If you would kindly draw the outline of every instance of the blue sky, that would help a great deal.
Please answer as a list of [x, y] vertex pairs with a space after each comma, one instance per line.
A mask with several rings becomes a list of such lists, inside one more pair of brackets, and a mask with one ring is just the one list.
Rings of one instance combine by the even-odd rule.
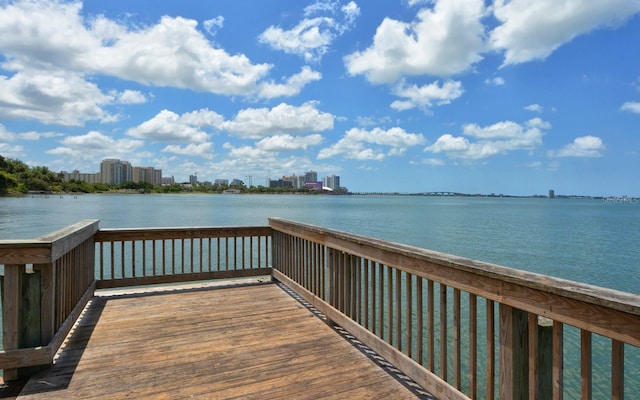
[[317, 170], [319, 177], [336, 174], [351, 191], [417, 192], [446, 191], [526, 195], [547, 193], [640, 196], [640, 0], [495, 0], [402, 0], [332, 1], [325, 0], [233, 1], [0, 1], [0, 154], [56, 170], [96, 172], [103, 158], [121, 158], [139, 166], [153, 166], [182, 182], [195, 172], [201, 181], [252, 177], [254, 186], [284, 176]]

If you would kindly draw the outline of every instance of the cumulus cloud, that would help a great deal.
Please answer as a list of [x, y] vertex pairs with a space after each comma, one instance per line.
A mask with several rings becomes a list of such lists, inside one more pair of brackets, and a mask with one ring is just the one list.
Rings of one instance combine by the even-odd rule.
[[[319, 1], [305, 8], [305, 18], [288, 31], [278, 26], [269, 26], [259, 37], [259, 41], [286, 53], [301, 56], [308, 62], [319, 61], [329, 50], [332, 43], [341, 35], [352, 28], [358, 15], [360, 14], [360, 10], [356, 3], [352, 1], [340, 7], [338, 1]], [[311, 17], [318, 14], [326, 14], [323, 16]]]
[[483, 38], [485, 29], [480, 20], [485, 14], [484, 2], [480, 0], [437, 0], [432, 8], [424, 8], [418, 12], [415, 20], [407, 23], [386, 17], [377, 29], [371, 46], [363, 51], [354, 52], [344, 58], [349, 75], [363, 75], [371, 82], [377, 84], [395, 82], [403, 76], [430, 75], [446, 77], [469, 70], [476, 63], [482, 59], [480, 54], [484, 47]]
[[135, 138], [164, 142], [177, 142], [200, 143], [206, 142], [209, 138], [210, 134], [204, 129], [214, 130], [221, 126], [224, 120], [222, 116], [213, 111], [206, 109], [203, 109], [179, 115], [169, 110], [163, 110], [151, 119], [144, 122], [136, 127], [129, 129], [126, 134]]
[[164, 153], [170, 153], [175, 154], [192, 156], [196, 156], [207, 159], [213, 159], [213, 143], [209, 142], [204, 143], [190, 143], [184, 146], [177, 145], [173, 144], [171, 145], [167, 145], [164, 149], [160, 150]]
[[392, 90], [392, 94], [407, 100], [397, 100], [392, 103], [391, 107], [400, 111], [411, 109], [417, 107], [423, 110], [427, 111], [434, 105], [442, 105], [449, 104], [454, 100], [461, 96], [463, 92], [461, 81], [447, 81], [442, 84], [438, 81], [420, 87], [416, 85], [412, 85], [408, 86], [403, 80]]
[[598, 28], [617, 25], [625, 21], [640, 10], [640, 1], [620, 0], [597, 1], [589, 0], [578, 0], [569, 2], [552, 0], [495, 0], [493, 7], [493, 14], [501, 23], [489, 34], [489, 45], [495, 50], [504, 51], [504, 65], [516, 64], [534, 60], [544, 59], [560, 46], [570, 41], [577, 36], [591, 31]]
[[[453, 158], [480, 159], [517, 150], [532, 150], [542, 145], [544, 130], [552, 128], [550, 124], [538, 118], [533, 118], [522, 125], [511, 121], [504, 121], [483, 127], [476, 124], [468, 124], [463, 127], [463, 134], [468, 137], [445, 134], [439, 137], [436, 142], [426, 147], [424, 151], [435, 153], [444, 153]], [[471, 142], [467, 137], [477, 140]]]
[[424, 137], [419, 134], [407, 133], [403, 128], [395, 127], [387, 130], [376, 128], [369, 130], [357, 128], [353, 128], [346, 132], [343, 138], [333, 145], [320, 151], [318, 155], [318, 159], [325, 159], [341, 155], [348, 159], [369, 160], [381, 160], [388, 156], [393, 156], [402, 155], [410, 147], [422, 144], [424, 143]]
[[115, 139], [96, 131], [91, 131], [86, 134], [77, 136], [68, 136], [59, 141], [62, 145], [46, 152], [50, 154], [62, 156], [78, 160], [94, 161], [101, 158], [112, 158], [110, 157], [129, 159], [133, 154], [137, 157], [141, 155], [139, 149], [144, 145], [143, 141], [130, 139], [126, 138], [122, 139]]
[[275, 152], [286, 151], [305, 150], [310, 146], [319, 145], [324, 140], [321, 134], [314, 134], [306, 136], [294, 136], [286, 134], [284, 135], [277, 135], [265, 138], [256, 143], [256, 147], [259, 149], [269, 151], [277, 151]]
[[600, 138], [592, 135], [586, 135], [588, 136], [577, 137], [573, 142], [566, 145], [558, 151], [550, 152], [550, 156], [561, 157], [601, 157], [606, 149], [606, 147]]
[[259, 139], [267, 136], [281, 134], [300, 134], [325, 131], [333, 128], [334, 116], [328, 113], [318, 111], [316, 102], [307, 102], [298, 107], [282, 103], [270, 109], [266, 108], [250, 108], [239, 111], [233, 119], [223, 123], [221, 128], [233, 134], [246, 138]]
[[640, 102], [626, 102], [621, 106], [621, 110], [630, 112], [640, 114]]
[[284, 83], [264, 82], [260, 83], [258, 91], [258, 97], [268, 99], [287, 96], [293, 96], [299, 94], [304, 87], [309, 83], [315, 81], [320, 80], [322, 76], [319, 72], [313, 70], [305, 65], [299, 73], [288, 77]]
[[[320, 79], [321, 75], [307, 67], [278, 83], [267, 80], [271, 64], [254, 63], [242, 54], [231, 55], [223, 49], [215, 47], [198, 28], [197, 21], [179, 17], [163, 17], [155, 24], [147, 26], [133, 26], [101, 16], [83, 16], [81, 2], [23, 0], [0, 5], [0, 47], [3, 56], [0, 60], [0, 68], [10, 73], [0, 76], [0, 119], [32, 119], [43, 123], [70, 126], [83, 126], [87, 121], [114, 122], [121, 118], [108, 110], [108, 106], [119, 104], [142, 104], [148, 100], [140, 91], [131, 90], [103, 92], [93, 81], [93, 76], [108, 76], [149, 85], [175, 87], [232, 96], [246, 96], [252, 98], [268, 98], [297, 95], [308, 83]], [[222, 27], [223, 18], [219, 17], [204, 22], [204, 29], [214, 34], [213, 30]]]
[[114, 101], [114, 97], [103, 93], [96, 84], [87, 81], [79, 74], [60, 71], [50, 72], [28, 70], [19, 72], [10, 77], [0, 75], [0, 119], [29, 119], [38, 120], [47, 124], [57, 124], [67, 126], [82, 126], [86, 121], [95, 120], [103, 122], [115, 121], [118, 117], [105, 111], [104, 107]]
[[125, 90], [122, 92], [115, 94], [116, 102], [120, 104], [142, 104], [147, 102], [147, 98], [139, 91], [129, 90]]

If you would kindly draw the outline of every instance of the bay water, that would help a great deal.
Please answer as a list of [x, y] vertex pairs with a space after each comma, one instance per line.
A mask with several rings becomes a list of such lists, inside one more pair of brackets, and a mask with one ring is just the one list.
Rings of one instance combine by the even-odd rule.
[[640, 294], [640, 203], [609, 203], [602, 200], [584, 199], [396, 196], [246, 195], [172, 194], [121, 195], [97, 194], [87, 195], [0, 197], [0, 239], [32, 238], [64, 227], [83, 219], [100, 219], [100, 228], [267, 225], [269, 217], [279, 217], [457, 255], [529, 271]]
[[[488, 197], [446, 197], [371, 195], [338, 196], [288, 195], [132, 194], [124, 195], [93, 194], [87, 195], [0, 197], [0, 239], [34, 238], [84, 219], [100, 219], [100, 228], [214, 226], [267, 226], [269, 217], [281, 217], [297, 221], [484, 261], [510, 267], [632, 293], [640, 295], [640, 204], [629, 202], [608, 202], [597, 199], [506, 198]], [[640, 390], [640, 349], [632, 348], [625, 353], [627, 396], [636, 395]], [[594, 398], [608, 394], [606, 371], [594, 366]], [[565, 384], [580, 378], [577, 361], [569, 355], [565, 367]], [[607, 344], [594, 349], [594, 358], [608, 359]], [[565, 354], [579, 352], [578, 333], [567, 332], [564, 336], [575, 336], [574, 349], [565, 349]], [[573, 398], [577, 393], [566, 392], [567, 398]]]

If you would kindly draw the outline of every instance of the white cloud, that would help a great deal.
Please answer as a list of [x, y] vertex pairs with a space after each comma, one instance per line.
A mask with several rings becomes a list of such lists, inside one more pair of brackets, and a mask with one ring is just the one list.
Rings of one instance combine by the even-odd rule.
[[258, 97], [268, 99], [286, 96], [293, 96], [299, 94], [304, 87], [309, 83], [315, 81], [320, 80], [322, 76], [319, 72], [313, 70], [305, 65], [299, 73], [291, 76], [286, 79], [285, 83], [280, 84], [272, 82], [263, 82], [259, 84], [258, 92]]
[[490, 33], [489, 44], [493, 49], [505, 52], [504, 65], [515, 64], [548, 57], [552, 52], [562, 45], [570, 41], [577, 36], [605, 26], [614, 26], [622, 23], [640, 10], [640, 2], [633, 0], [608, 0], [604, 1], [584, 0], [565, 1], [549, 0], [495, 0], [493, 7], [494, 16], [502, 23]]
[[[325, 159], [341, 155], [348, 159], [369, 160], [381, 160], [388, 156], [393, 156], [402, 155], [410, 147], [424, 143], [424, 137], [419, 134], [408, 133], [402, 128], [395, 127], [387, 130], [377, 128], [370, 130], [355, 128], [350, 129], [341, 140], [329, 147], [321, 150], [318, 155], [318, 159]], [[389, 148], [387, 151], [385, 147]]]
[[62, 136], [62, 134], [54, 132], [42, 132], [30, 131], [26, 132], [14, 133], [6, 129], [4, 125], [0, 123], [0, 142], [27, 141], [35, 141], [39, 140], [43, 138], [51, 138], [55, 137]]
[[480, 159], [517, 150], [532, 150], [542, 145], [543, 130], [552, 128], [550, 124], [538, 118], [533, 118], [523, 125], [510, 121], [503, 121], [489, 126], [483, 127], [476, 124], [468, 124], [463, 127], [463, 135], [479, 140], [473, 142], [462, 136], [456, 137], [450, 134], [441, 135], [434, 144], [427, 146], [424, 150], [428, 152], [438, 153], [442, 152], [453, 158]]
[[[50, 71], [64, 70], [73, 71], [83, 78], [85, 74], [102, 74], [150, 85], [176, 87], [232, 96], [259, 96], [262, 89], [260, 85], [271, 69], [272, 65], [263, 63], [254, 64], [243, 54], [230, 55], [223, 49], [215, 47], [197, 28], [197, 21], [180, 17], [164, 17], [154, 25], [142, 27], [125, 25], [102, 16], [84, 18], [81, 12], [83, 4], [38, 0], [25, 0], [0, 7], [0, 46], [7, 58], [2, 67], [13, 71], [35, 70]], [[222, 18], [206, 21], [204, 29], [220, 27]]]
[[137, 157], [141, 156], [139, 149], [143, 146], [144, 142], [140, 140], [126, 139], [115, 139], [96, 131], [91, 131], [86, 134], [77, 136], [67, 136], [59, 142], [63, 145], [46, 152], [49, 154], [63, 156], [68, 159], [79, 160], [95, 161], [102, 158], [117, 158], [130, 159], [132, 156]]
[[215, 36], [218, 30], [222, 28], [224, 23], [224, 17], [222, 16], [218, 16], [211, 19], [206, 20], [203, 22], [203, 26], [208, 33], [212, 36]]
[[56, 124], [68, 126], [82, 126], [86, 121], [97, 120], [104, 122], [116, 121], [118, 117], [109, 113], [102, 108], [114, 101], [113, 97], [105, 94], [93, 83], [85, 81], [80, 74], [58, 71], [38, 71], [30, 70], [16, 73], [10, 77], [0, 75], [0, 119], [33, 119], [49, 124]]
[[481, 21], [485, 11], [483, 0], [437, 0], [432, 8], [424, 8], [418, 12], [415, 21], [408, 23], [386, 17], [378, 27], [371, 46], [365, 50], [346, 56], [344, 60], [350, 75], [364, 75], [372, 83], [393, 83], [403, 76], [430, 75], [446, 77], [469, 70], [473, 65], [482, 59], [480, 53], [483, 49], [484, 28]]
[[122, 104], [142, 104], [147, 102], [147, 99], [141, 92], [132, 90], [126, 90], [120, 93], [117, 93], [116, 98], [116, 102]]
[[[259, 41], [268, 45], [277, 50], [303, 57], [308, 62], [319, 61], [329, 50], [330, 46], [336, 38], [352, 28], [360, 11], [356, 3], [352, 1], [338, 9], [338, 2], [322, 1], [317, 2], [305, 8], [305, 16], [310, 17], [315, 14], [330, 13], [331, 16], [322, 16], [304, 19], [291, 29], [285, 30], [278, 26], [269, 26], [259, 37]], [[342, 18], [337, 19], [332, 16], [336, 13]]]
[[541, 113], [542, 112], [544, 108], [541, 105], [537, 104], [531, 104], [529, 105], [524, 107], [525, 110], [534, 112], [539, 113]]
[[164, 153], [168, 153], [191, 156], [196, 156], [207, 159], [213, 159], [213, 143], [209, 142], [203, 143], [190, 143], [185, 146], [175, 145], [167, 145], [164, 149], [160, 150]]
[[305, 150], [310, 146], [318, 145], [323, 142], [323, 137], [319, 134], [314, 134], [306, 136], [294, 136], [286, 134], [284, 135], [277, 135], [265, 138], [259, 141], [255, 146], [259, 149], [269, 151], [286, 151]]
[[606, 149], [606, 147], [600, 138], [592, 135], [586, 135], [588, 136], [577, 137], [573, 142], [566, 145], [556, 152], [550, 152], [550, 156], [563, 157], [601, 157]]
[[239, 111], [233, 119], [222, 124], [221, 128], [233, 134], [246, 138], [259, 139], [267, 136], [279, 134], [302, 134], [310, 132], [318, 132], [333, 129], [334, 115], [319, 111], [315, 102], [307, 102], [300, 106], [294, 106], [282, 103], [270, 109], [264, 108], [250, 108]]
[[640, 114], [640, 102], [626, 102], [621, 106], [621, 110]]
[[504, 78], [500, 77], [495, 77], [493, 78], [484, 80], [486, 85], [497, 86], [504, 86], [506, 82]]
[[0, 142], [0, 153], [3, 157], [8, 158], [18, 158], [25, 155], [24, 147], [19, 145], [9, 145], [8, 143], [4, 143]]
[[421, 160], [420, 160], [419, 164], [433, 166], [442, 166], [446, 165], [444, 161], [440, 159], [434, 158], [426, 158]]
[[197, 143], [203, 143], [207, 141], [210, 135], [204, 129], [217, 129], [222, 125], [224, 118], [215, 112], [207, 109], [203, 109], [180, 115], [168, 110], [163, 110], [151, 119], [142, 123], [138, 126], [128, 130], [127, 134], [135, 138], [158, 141]]
[[416, 85], [406, 86], [405, 82], [401, 81], [392, 91], [392, 94], [407, 100], [397, 100], [392, 103], [391, 107], [397, 110], [401, 111], [418, 107], [426, 111], [434, 105], [442, 105], [449, 104], [454, 100], [461, 96], [463, 92], [461, 81], [447, 81], [442, 84], [438, 81], [419, 87]]

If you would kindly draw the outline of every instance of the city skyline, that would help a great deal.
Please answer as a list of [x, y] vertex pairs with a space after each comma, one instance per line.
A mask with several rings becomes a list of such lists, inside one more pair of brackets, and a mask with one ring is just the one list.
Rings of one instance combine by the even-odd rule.
[[369, 0], [196, 1], [162, 2], [152, 5], [123, 1], [95, 2], [44, 0], [11, 0], [0, 3], [0, 154], [34, 165], [45, 165], [55, 171], [89, 171], [98, 159], [124, 159], [136, 165], [153, 165], [185, 183], [194, 172], [210, 180], [225, 177], [267, 182], [295, 171], [317, 171], [323, 176], [339, 175], [354, 192], [428, 192], [442, 190], [464, 193], [546, 194], [551, 187], [558, 193], [598, 196], [615, 195], [640, 196], [636, 170], [640, 169], [640, 2], [633, 0], [581, 0], [568, 3], [549, 0]]

